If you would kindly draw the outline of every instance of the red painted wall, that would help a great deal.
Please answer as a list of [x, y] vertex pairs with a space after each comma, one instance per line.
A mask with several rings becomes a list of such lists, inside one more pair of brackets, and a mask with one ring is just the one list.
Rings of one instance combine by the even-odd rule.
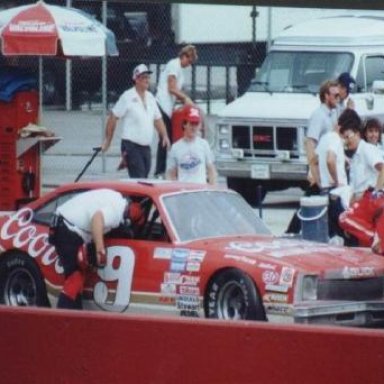
[[288, 384], [292, 383], [369, 384], [384, 382], [384, 330], [368, 330], [303, 326], [283, 326], [249, 322], [233, 323], [208, 320], [194, 320], [127, 316], [123, 315], [36, 309], [16, 309], [0, 307], [0, 382], [5, 384], [96, 383], [104, 384], [115, 383], [187, 384], [208, 383], [243, 384], [247, 383], [276, 384]]

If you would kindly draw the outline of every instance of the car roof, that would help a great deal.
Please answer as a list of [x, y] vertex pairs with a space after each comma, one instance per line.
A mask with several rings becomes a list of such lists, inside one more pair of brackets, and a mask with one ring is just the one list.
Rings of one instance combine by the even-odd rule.
[[183, 191], [210, 190], [216, 190], [219, 189], [206, 184], [190, 183], [184, 183], [176, 181], [172, 181], [155, 179], [122, 179], [118, 180], [105, 180], [89, 181], [65, 184], [57, 188], [55, 191], [61, 193], [74, 190], [75, 189], [89, 189], [106, 188], [116, 190], [122, 192], [122, 193], [127, 192], [140, 195], [143, 194], [151, 196], [151, 197], [158, 196], [165, 193], [171, 193]]

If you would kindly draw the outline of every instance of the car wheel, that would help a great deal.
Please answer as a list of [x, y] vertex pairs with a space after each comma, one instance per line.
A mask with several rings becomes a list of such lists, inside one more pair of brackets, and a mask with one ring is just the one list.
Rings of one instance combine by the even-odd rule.
[[209, 318], [213, 318], [231, 320], [257, 320], [266, 321], [265, 311], [261, 301], [260, 295], [256, 286], [253, 281], [246, 273], [234, 268], [230, 268], [213, 277], [208, 286], [205, 296], [204, 304], [205, 316]]
[[0, 258], [0, 303], [12, 306], [49, 306], [45, 284], [39, 268], [33, 259], [25, 254], [17, 251], [7, 254]]
[[[250, 205], [255, 207], [263, 201], [267, 193], [266, 188], [260, 184], [257, 180], [254, 180], [241, 178], [227, 177], [227, 187], [239, 193]], [[261, 188], [258, 191], [258, 186]]]

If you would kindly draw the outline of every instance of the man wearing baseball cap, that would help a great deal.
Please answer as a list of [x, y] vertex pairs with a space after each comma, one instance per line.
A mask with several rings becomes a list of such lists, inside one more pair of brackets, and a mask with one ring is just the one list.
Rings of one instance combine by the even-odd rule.
[[177, 180], [186, 182], [216, 184], [216, 169], [214, 163], [214, 157], [207, 141], [199, 136], [200, 125], [201, 121], [200, 113], [199, 109], [191, 105], [185, 105], [183, 108], [183, 117], [182, 126], [184, 134], [182, 138], [175, 142], [172, 146], [167, 158], [167, 165], [166, 178], [170, 180]]
[[101, 148], [103, 152], [107, 151], [110, 146], [117, 123], [119, 119], [121, 120], [122, 132], [121, 151], [123, 160], [128, 169], [128, 173], [131, 178], [147, 178], [151, 167], [151, 145], [153, 138], [154, 128], [158, 131], [162, 146], [166, 148], [170, 148], [170, 143], [160, 111], [154, 96], [149, 92], [150, 74], [152, 73], [145, 64], [140, 64], [134, 68], [132, 76], [135, 85], [123, 93], [113, 108], [108, 118], [106, 126], [105, 138]]
[[340, 98], [337, 107], [338, 116], [340, 116], [343, 111], [347, 108], [353, 109], [355, 108], [355, 104], [353, 100], [350, 96], [350, 93], [355, 89], [356, 85], [356, 80], [347, 72], [343, 72], [345, 73], [340, 74], [337, 80], [338, 82], [339, 92]]

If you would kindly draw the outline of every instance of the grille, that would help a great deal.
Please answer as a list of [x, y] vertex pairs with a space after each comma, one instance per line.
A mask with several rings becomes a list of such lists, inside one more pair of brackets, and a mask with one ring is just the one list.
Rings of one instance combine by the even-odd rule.
[[297, 130], [296, 128], [288, 127], [278, 127], [276, 128], [277, 134], [277, 148], [280, 150], [298, 151], [298, 143]]
[[247, 150], [247, 149], [251, 149], [250, 132], [250, 127], [248, 126], [233, 126], [232, 129], [232, 147], [235, 148], [239, 148]]
[[325, 280], [319, 281], [318, 290], [318, 300], [349, 300], [353, 301], [372, 300], [382, 299], [384, 296], [384, 287], [383, 280], [380, 276], [376, 278], [349, 280]]
[[293, 158], [298, 157], [298, 129], [294, 127], [256, 126], [244, 125], [232, 125], [232, 147], [238, 149], [243, 149], [246, 156], [271, 157], [277, 156], [277, 151], [290, 151], [290, 157]]

